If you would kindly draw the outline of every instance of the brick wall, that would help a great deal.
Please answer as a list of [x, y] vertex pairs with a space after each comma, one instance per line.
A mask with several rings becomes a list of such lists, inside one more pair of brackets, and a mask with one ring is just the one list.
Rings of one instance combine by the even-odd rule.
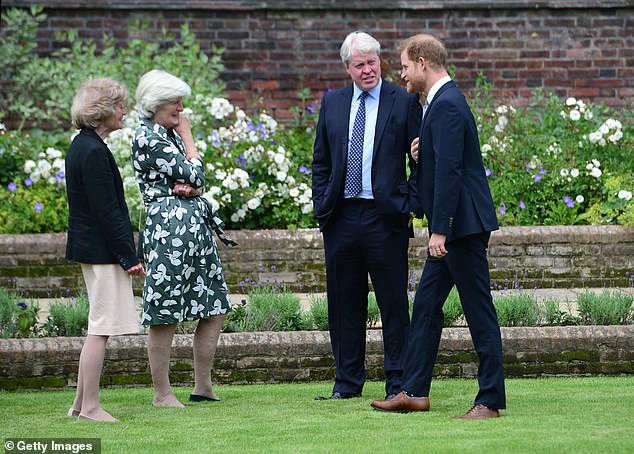
[[[515, 283], [526, 288], [564, 288], [593, 287], [627, 287], [631, 285], [630, 277], [634, 272], [634, 228], [619, 226], [537, 226], [533, 227], [507, 227], [493, 233], [490, 241], [489, 256], [492, 280], [495, 288], [511, 287]], [[249, 230], [233, 231], [229, 233], [240, 245], [231, 249], [220, 244], [220, 255], [224, 265], [226, 278], [232, 293], [244, 293], [239, 284], [247, 277], [264, 282], [268, 279], [283, 281], [298, 292], [325, 291], [325, 268], [322, 237], [317, 230]], [[85, 289], [79, 266], [64, 261], [66, 235], [62, 234], [0, 235], [0, 285], [12, 281], [10, 285], [36, 296], [64, 296], [67, 291], [74, 292]], [[427, 234], [425, 230], [417, 230], [415, 238], [410, 240], [409, 256], [410, 272], [420, 275], [426, 254]], [[143, 280], [135, 279], [136, 291], [140, 292]]]
[[[533, 89], [541, 87], [560, 96], [573, 96], [622, 107], [630, 105], [634, 99], [634, 7], [630, 0], [527, 1], [478, 0], [418, 1], [347, 0], [344, 7], [336, 0], [283, 0], [277, 1], [97, 0], [86, 2], [71, 0], [3, 0], [1, 9], [45, 3], [48, 17], [39, 32], [39, 52], [45, 54], [68, 43], [57, 42], [53, 32], [69, 28], [78, 29], [80, 38], [92, 38], [99, 42], [106, 31], [122, 42], [132, 37], [153, 39], [163, 27], [175, 33], [184, 22], [195, 32], [204, 50], [217, 46], [225, 49], [223, 60], [227, 70], [222, 74], [231, 101], [244, 106], [261, 98], [278, 119], [289, 119], [292, 115], [288, 108], [297, 104], [296, 91], [303, 87], [310, 89], [315, 99], [319, 99], [324, 89], [341, 87], [349, 80], [338, 57], [339, 45], [349, 30], [362, 29], [375, 35], [383, 45], [384, 74], [398, 79], [399, 57], [395, 49], [399, 40], [415, 33], [428, 32], [439, 36], [448, 47], [450, 64], [455, 66], [457, 83], [467, 91], [473, 90], [478, 73], [482, 72], [493, 82], [492, 95], [517, 104], [524, 104]], [[138, 20], [146, 21], [148, 28], [130, 33], [128, 26]]]
[[[624, 326], [593, 326], [526, 328], [502, 328], [503, 354], [506, 377], [582, 376], [593, 375], [634, 375], [634, 325]], [[283, 333], [258, 332], [246, 333], [221, 334], [212, 373], [214, 383], [269, 383], [332, 380], [334, 376], [334, 364], [328, 332], [287, 332]], [[0, 339], [0, 389], [65, 388], [76, 384], [77, 365], [84, 338], [41, 338], [37, 339]], [[102, 386], [146, 385], [151, 383], [146, 351], [147, 336], [115, 336], [109, 340], [102, 380]], [[470, 378], [477, 377], [477, 357], [467, 328], [447, 328], [443, 332], [434, 376]], [[193, 382], [192, 335], [175, 335], [172, 351], [171, 381], [175, 385], [189, 385]], [[384, 380], [382, 335], [379, 330], [369, 330], [367, 337], [366, 360], [367, 376], [369, 380]]]

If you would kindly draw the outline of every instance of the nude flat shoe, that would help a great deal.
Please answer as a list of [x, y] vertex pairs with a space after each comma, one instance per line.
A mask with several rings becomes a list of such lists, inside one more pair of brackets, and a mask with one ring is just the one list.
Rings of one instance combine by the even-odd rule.
[[108, 423], [118, 422], [118, 420], [116, 418], [112, 417], [112, 420], [106, 419], [99, 419], [93, 418], [84, 414], [80, 413], [78, 416], [78, 419], [93, 421], [100, 422], [110, 422]]
[[67, 415], [69, 417], [78, 417], [80, 414], [80, 410], [77, 410], [72, 407], [69, 408]]

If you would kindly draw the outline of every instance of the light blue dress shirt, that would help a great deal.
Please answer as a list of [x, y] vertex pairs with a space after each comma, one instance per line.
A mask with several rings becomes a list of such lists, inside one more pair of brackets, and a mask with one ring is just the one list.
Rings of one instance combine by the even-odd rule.
[[[362, 165], [362, 191], [355, 197], [359, 198], [373, 199], [371, 174], [375, 133], [382, 82], [381, 78], [379, 82], [373, 89], [369, 90], [368, 95], [365, 101], [366, 112], [366, 116]], [[349, 150], [354, 122], [359, 105], [359, 97], [362, 91], [353, 83], [353, 93], [349, 119], [349, 127], [348, 148]], [[344, 198], [349, 198], [350, 194], [344, 192]]]

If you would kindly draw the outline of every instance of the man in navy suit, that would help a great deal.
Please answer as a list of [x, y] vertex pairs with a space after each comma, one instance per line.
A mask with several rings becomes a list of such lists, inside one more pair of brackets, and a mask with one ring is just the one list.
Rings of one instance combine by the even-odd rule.
[[376, 401], [371, 404], [377, 410], [401, 412], [429, 410], [429, 392], [443, 325], [442, 307], [452, 287], [456, 286], [480, 363], [478, 373], [479, 390], [472, 408], [458, 419], [485, 419], [499, 416], [499, 410], [506, 407], [500, 330], [490, 291], [490, 277], [486, 254], [491, 231], [499, 229], [481, 157], [476, 123], [466, 100], [446, 71], [447, 52], [441, 42], [429, 35], [416, 35], [401, 43], [402, 78], [407, 84], [408, 91], [426, 93], [420, 137], [412, 143], [412, 152], [418, 151], [418, 166], [411, 178], [411, 209], [417, 216], [427, 216], [429, 235], [428, 255], [414, 302], [413, 314], [404, 366], [402, 392], [392, 400]]
[[407, 292], [409, 223], [410, 219], [409, 194], [406, 167], [411, 141], [419, 134], [421, 110], [415, 95], [408, 95], [405, 90], [381, 79], [380, 44], [371, 36], [362, 32], [353, 32], [347, 36], [341, 47], [341, 58], [353, 83], [347, 87], [327, 93], [322, 100], [314, 147], [312, 189], [315, 215], [323, 234], [326, 263], [329, 328], [336, 365], [336, 376], [332, 394], [329, 398], [317, 396], [317, 400], [360, 397], [365, 380], [365, 353], [369, 274], [374, 288], [382, 319], [387, 398], [401, 390], [402, 357], [407, 340], [409, 321]]

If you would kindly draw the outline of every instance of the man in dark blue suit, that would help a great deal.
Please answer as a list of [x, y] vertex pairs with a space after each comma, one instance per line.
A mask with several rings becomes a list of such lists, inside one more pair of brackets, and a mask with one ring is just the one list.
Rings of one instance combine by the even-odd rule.
[[329, 398], [318, 396], [318, 400], [360, 397], [365, 380], [365, 353], [369, 274], [374, 288], [382, 319], [387, 398], [401, 390], [402, 357], [407, 340], [409, 321], [407, 292], [409, 223], [410, 219], [409, 194], [406, 165], [411, 142], [419, 133], [421, 111], [415, 95], [408, 95], [405, 90], [381, 79], [380, 45], [370, 34], [355, 32], [347, 36], [341, 47], [341, 58], [353, 83], [345, 88], [327, 93], [322, 100], [314, 147], [312, 189], [315, 215], [323, 235], [326, 261], [329, 328], [336, 365], [336, 376], [332, 394]]
[[403, 391], [393, 399], [373, 402], [372, 406], [378, 410], [401, 412], [428, 410], [430, 386], [443, 326], [442, 307], [452, 287], [456, 286], [480, 363], [478, 373], [479, 390], [472, 408], [458, 419], [485, 419], [499, 416], [499, 410], [506, 407], [500, 330], [491, 295], [489, 269], [486, 255], [490, 232], [499, 229], [481, 157], [476, 123], [466, 100], [446, 71], [447, 52], [441, 42], [429, 35], [416, 35], [401, 43], [402, 77], [407, 84], [408, 91], [426, 93], [420, 137], [412, 143], [412, 153], [416, 152], [419, 164], [411, 179], [411, 209], [417, 216], [427, 216], [430, 237], [428, 255], [414, 302], [413, 314], [404, 366]]

